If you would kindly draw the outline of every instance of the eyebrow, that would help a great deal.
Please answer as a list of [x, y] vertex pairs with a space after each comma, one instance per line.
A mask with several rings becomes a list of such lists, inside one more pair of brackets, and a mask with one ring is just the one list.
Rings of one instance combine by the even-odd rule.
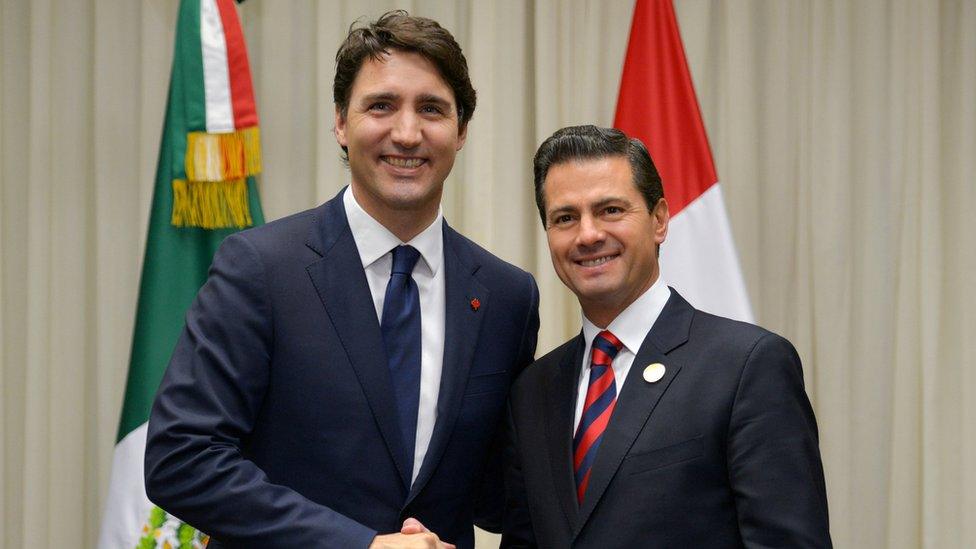
[[571, 213], [577, 211], [575, 207], [569, 206], [561, 206], [550, 210], [547, 213], [547, 217], [558, 215], [565, 213]]
[[451, 107], [452, 103], [448, 100], [438, 95], [432, 94], [421, 94], [418, 98], [418, 103], [431, 104], [435, 104], [446, 107]]
[[376, 93], [368, 94], [362, 97], [361, 103], [371, 103], [377, 101], [394, 101], [400, 98], [397, 94], [390, 92], [378, 92]]
[[[371, 103], [379, 101], [385, 101], [394, 102], [401, 99], [401, 95], [391, 92], [379, 92], [365, 95], [361, 99], [361, 103]], [[433, 94], [422, 94], [417, 97], [418, 103], [425, 104], [435, 104], [446, 107], [451, 107], [451, 102], [441, 96]]]
[[628, 206], [632, 203], [629, 200], [623, 197], [618, 197], [612, 196], [600, 200], [593, 204], [591, 208], [599, 208], [604, 207], [610, 205], [614, 203], [621, 203]]
[[[611, 196], [602, 199], [590, 205], [589, 208], [594, 209], [598, 209], [616, 203], [620, 203], [628, 206], [632, 203], [628, 199], [621, 197]], [[547, 216], [559, 213], [574, 212], [578, 210], [575, 206], [565, 205], [563, 206], [555, 207], [547, 213]]]

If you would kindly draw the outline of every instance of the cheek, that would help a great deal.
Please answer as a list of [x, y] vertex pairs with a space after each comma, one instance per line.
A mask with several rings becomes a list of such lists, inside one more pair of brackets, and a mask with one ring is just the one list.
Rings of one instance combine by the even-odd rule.
[[632, 244], [633, 252], [630, 259], [632, 274], [634, 276], [638, 276], [650, 269], [654, 261], [656, 243], [649, 234], [648, 237]]
[[571, 239], [565, 235], [558, 235], [554, 236], [550, 233], [547, 238], [549, 246], [551, 259], [557, 271], [562, 271], [564, 266], [571, 261], [567, 257]]
[[446, 158], [453, 160], [456, 155], [461, 149], [461, 142], [460, 144], [452, 134], [446, 134], [438, 137], [433, 146], [439, 151], [439, 154]]
[[382, 138], [385, 132], [384, 127], [385, 122], [367, 118], [359, 120], [354, 128], [347, 124], [346, 131], [346, 137], [347, 141], [369, 146]]
[[550, 251], [550, 257], [553, 264], [556, 269], [559, 270], [560, 258], [559, 245], [558, 240], [554, 238], [549, 234], [547, 237], [548, 246]]

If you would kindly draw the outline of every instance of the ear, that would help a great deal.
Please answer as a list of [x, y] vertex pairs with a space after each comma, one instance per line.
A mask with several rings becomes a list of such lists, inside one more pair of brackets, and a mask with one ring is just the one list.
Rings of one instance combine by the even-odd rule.
[[463, 126], [459, 126], [458, 133], [458, 142], [456, 148], [456, 152], [460, 151], [463, 147], [466, 141], [466, 138], [468, 123], [464, 123]]
[[654, 236], [655, 242], [659, 245], [665, 241], [667, 235], [670, 216], [668, 205], [665, 199], [661, 198], [657, 203], [651, 213], [655, 220]]
[[341, 110], [338, 104], [335, 105], [334, 131], [336, 139], [340, 147], [347, 147], [347, 141], [345, 132], [346, 126], [346, 121], [344, 116], [342, 115]]

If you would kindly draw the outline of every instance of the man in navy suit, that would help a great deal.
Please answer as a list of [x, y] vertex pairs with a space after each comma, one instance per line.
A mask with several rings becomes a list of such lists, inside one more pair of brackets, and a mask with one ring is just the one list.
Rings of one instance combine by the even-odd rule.
[[755, 326], [699, 312], [659, 278], [658, 251], [667, 236], [669, 217], [661, 180], [644, 145], [617, 130], [584, 126], [561, 129], [543, 143], [535, 157], [536, 197], [557, 275], [580, 299], [583, 332], [537, 361], [524, 372], [511, 391], [507, 513], [503, 547], [588, 548], [651, 548], [830, 547], [827, 506], [815, 418], [804, 390], [800, 361], [788, 340]]
[[531, 275], [499, 260], [450, 228], [439, 213], [443, 184], [463, 143], [476, 102], [464, 57], [452, 35], [431, 20], [392, 11], [364, 27], [353, 28], [337, 54], [335, 86], [335, 136], [348, 159], [352, 184], [322, 206], [228, 237], [215, 256], [208, 280], [187, 314], [185, 326], [152, 408], [145, 459], [147, 493], [163, 508], [212, 536], [210, 547], [473, 547], [473, 524], [499, 531], [502, 505], [499, 428], [512, 379], [533, 359], [538, 326], [538, 290]]

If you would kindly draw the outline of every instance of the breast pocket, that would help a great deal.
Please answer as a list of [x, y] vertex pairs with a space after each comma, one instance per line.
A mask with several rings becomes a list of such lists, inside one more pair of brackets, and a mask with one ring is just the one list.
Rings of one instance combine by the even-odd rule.
[[509, 378], [507, 370], [496, 371], [478, 374], [471, 376], [468, 381], [465, 391], [465, 396], [471, 396], [502, 391], [506, 391], [509, 387]]
[[703, 437], [699, 436], [688, 440], [671, 445], [627, 456], [625, 464], [631, 475], [650, 471], [678, 463], [694, 459], [703, 455], [704, 451]]

